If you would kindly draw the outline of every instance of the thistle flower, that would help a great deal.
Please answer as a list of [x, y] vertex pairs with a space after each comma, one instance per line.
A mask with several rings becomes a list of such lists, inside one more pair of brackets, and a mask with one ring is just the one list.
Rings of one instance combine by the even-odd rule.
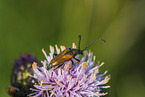
[[7, 87], [7, 91], [9, 95], [16, 97], [27, 97], [25, 96], [29, 94], [26, 94], [29, 92], [29, 88], [34, 86], [32, 84], [32, 78], [28, 75], [33, 74], [32, 66], [30, 65], [34, 62], [37, 62], [39, 64], [35, 56], [32, 55], [28, 53], [29, 54], [24, 55], [20, 55], [20, 57], [17, 61], [16, 59], [12, 70], [11, 77], [11, 85]]
[[[99, 69], [104, 63], [102, 62], [99, 66], [99, 63], [96, 67], [95, 62], [95, 56], [93, 56], [93, 53], [89, 51], [89, 54], [86, 50], [84, 55], [80, 60], [80, 62], [75, 61], [77, 60], [72, 59], [72, 60], [75, 64], [75, 65], [70, 61], [64, 62], [64, 64], [59, 68], [58, 69], [52, 68], [49, 70], [47, 70], [47, 67], [52, 59], [53, 59], [54, 49], [54, 47], [50, 46], [50, 50], [49, 57], [43, 49], [42, 50], [47, 60], [41, 61], [43, 65], [42, 67], [38, 67], [36, 62], [35, 61], [32, 65], [32, 67], [35, 73], [35, 74], [30, 76], [36, 80], [34, 81], [33, 79], [34, 87], [36, 88], [32, 88], [30, 89], [34, 92], [30, 94], [27, 96], [32, 96], [51, 97], [55, 97], [53, 96], [60, 97], [80, 97], [95, 96], [99, 97], [107, 94], [107, 92], [105, 93], [102, 92], [103, 87], [104, 88], [108, 88], [111, 86], [104, 86], [109, 80], [110, 79], [109, 76], [104, 76], [107, 72], [106, 70], [103, 74], [99, 74]], [[56, 44], [55, 46], [57, 54], [61, 53], [60, 52], [60, 49], [59, 49]], [[60, 46], [62, 52], [65, 48], [64, 46]], [[73, 48], [76, 48], [75, 44], [73, 42]], [[79, 59], [79, 55], [78, 54], [75, 58]]]
[[11, 81], [11, 85], [15, 86], [16, 87], [21, 88], [25, 86], [25, 88], [26, 88], [30, 87], [31, 81], [32, 78], [28, 75], [33, 74], [32, 66], [30, 65], [34, 62], [37, 62], [39, 64], [35, 56], [32, 55], [28, 53], [29, 54], [24, 55], [20, 55], [20, 58], [19, 59], [15, 61], [14, 66], [12, 70]]

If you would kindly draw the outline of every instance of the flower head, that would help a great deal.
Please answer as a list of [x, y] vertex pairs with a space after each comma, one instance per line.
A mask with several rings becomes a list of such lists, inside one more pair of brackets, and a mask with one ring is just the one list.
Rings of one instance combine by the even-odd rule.
[[12, 70], [11, 81], [11, 85], [16, 86], [14, 87], [23, 88], [23, 90], [25, 85], [25, 89], [26, 88], [30, 87], [31, 81], [32, 78], [28, 75], [33, 74], [32, 66], [30, 65], [34, 62], [37, 62], [39, 65], [38, 61], [35, 56], [32, 55], [28, 53], [29, 54], [24, 55], [20, 55], [20, 57], [17, 61], [16, 59]]
[[[106, 70], [103, 74], [99, 74], [99, 68], [105, 63], [98, 64], [96, 67], [95, 62], [95, 56], [93, 56], [93, 53], [89, 51], [88, 53], [86, 50], [84, 55], [80, 60], [80, 62], [78, 62], [74, 59], [72, 57], [72, 61], [63, 62], [65, 63], [59, 68], [58, 69], [52, 68], [49, 70], [47, 70], [47, 67], [52, 59], [53, 59], [54, 49], [54, 47], [50, 46], [50, 50], [49, 57], [43, 49], [42, 50], [47, 60], [41, 61], [43, 65], [42, 67], [38, 67], [36, 62], [35, 61], [32, 65], [32, 67], [35, 73], [35, 74], [30, 76], [36, 80], [32, 82], [36, 85], [33, 86], [36, 88], [32, 88], [30, 89], [34, 92], [28, 95], [36, 96], [51, 97], [57, 96], [55, 97], [72, 97], [76, 96], [77, 97], [96, 96], [102, 96], [107, 94], [108, 93], [103, 93], [102, 90], [104, 88], [108, 88], [111, 86], [102, 86], [105, 84], [110, 80], [109, 76], [104, 76], [107, 72]], [[60, 49], [59, 49], [56, 44], [55, 46], [57, 54], [61, 53], [60, 52]], [[60, 46], [62, 52], [65, 48], [64, 46]], [[76, 48], [75, 44], [73, 42], [73, 48]], [[79, 59], [79, 55], [78, 55], [74, 57], [78, 59]], [[73, 64], [72, 62], [73, 60]]]
[[32, 80], [32, 78], [28, 75], [32, 74], [31, 75], [33, 74], [32, 65], [30, 65], [34, 62], [37, 62], [39, 65], [39, 63], [36, 58], [36, 57], [32, 55], [29, 53], [25, 55], [21, 55], [19, 59], [17, 61], [16, 59], [12, 70], [11, 77], [11, 85], [7, 87], [7, 92], [10, 96], [17, 97], [26, 97], [29, 93], [30, 86], [31, 87], [33, 87]]

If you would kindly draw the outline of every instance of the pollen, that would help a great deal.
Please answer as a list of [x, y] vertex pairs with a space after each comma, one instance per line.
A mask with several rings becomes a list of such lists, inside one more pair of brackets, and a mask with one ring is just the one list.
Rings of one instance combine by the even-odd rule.
[[80, 65], [82, 65], [83, 71], [88, 65], [88, 63], [87, 62], [84, 62]]
[[96, 80], [96, 77], [94, 73], [92, 73], [90, 79], [94, 80], [95, 78]]
[[80, 79], [78, 82], [78, 85], [80, 85]]
[[110, 78], [109, 78], [107, 75], [103, 81], [106, 83], [108, 83], [108, 82]]
[[78, 77], [75, 79], [78, 80]]
[[64, 71], [62, 68], [61, 70], [62, 74]]
[[72, 79], [71, 75], [69, 78], [66, 79], [69, 81], [73, 80]]
[[36, 69], [37, 67], [37, 63], [35, 62], [34, 61], [32, 65], [33, 67], [34, 68]]
[[60, 83], [58, 79], [57, 83], [60, 85]]
[[46, 62], [43, 63], [44, 67], [46, 67]]
[[42, 86], [43, 80], [41, 80], [40, 86]]
[[98, 71], [98, 70], [99, 69], [95, 70], [94, 75], [96, 75]]
[[94, 95], [98, 95], [99, 93], [99, 92], [98, 90], [95, 94], [94, 92]]
[[55, 94], [54, 92], [54, 96], [57, 96], [56, 92]]

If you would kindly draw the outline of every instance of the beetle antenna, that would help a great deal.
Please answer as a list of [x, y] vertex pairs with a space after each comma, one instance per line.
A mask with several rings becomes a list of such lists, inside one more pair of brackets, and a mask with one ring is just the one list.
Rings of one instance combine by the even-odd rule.
[[82, 51], [83, 51], [91, 44], [97, 41], [101, 40], [105, 42], [105, 43], [107, 42], [103, 39], [97, 39], [93, 41], [86, 46]]
[[79, 40], [79, 44], [78, 47], [80, 51], [80, 45], [81, 39], [81, 35], [78, 36]]

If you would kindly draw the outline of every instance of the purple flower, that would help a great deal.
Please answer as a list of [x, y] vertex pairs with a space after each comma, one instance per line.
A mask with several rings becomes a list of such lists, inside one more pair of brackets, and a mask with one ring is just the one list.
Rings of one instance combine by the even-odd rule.
[[33, 62], [37, 62], [39, 65], [38, 61], [35, 56], [34, 56], [29, 53], [25, 55], [20, 55], [20, 57], [17, 61], [16, 59], [12, 70], [11, 79], [11, 85], [19, 88], [22, 88], [23, 91], [24, 87], [26, 88], [30, 87], [31, 82], [32, 78], [28, 75], [33, 74], [33, 70], [31, 65]]
[[[35, 61], [32, 65], [32, 67], [35, 73], [35, 74], [30, 76], [36, 80], [34, 81], [33, 79], [34, 87], [36, 88], [32, 88], [30, 89], [34, 92], [30, 94], [27, 96], [32, 96], [51, 97], [55, 97], [53, 96], [60, 97], [80, 97], [95, 96], [99, 97], [107, 94], [107, 92], [105, 93], [102, 92], [103, 87], [104, 88], [108, 88], [111, 86], [104, 86], [109, 80], [110, 78], [108, 74], [108, 76], [104, 76], [107, 72], [106, 70], [103, 74], [99, 74], [99, 69], [104, 63], [102, 62], [99, 66], [99, 62], [97, 66], [94, 62], [95, 62], [95, 56], [93, 56], [93, 53], [89, 51], [89, 54], [86, 50], [84, 53], [85, 53], [83, 57], [80, 60], [80, 62], [75, 61], [77, 60], [72, 59], [72, 60], [75, 64], [72, 68], [72, 62], [70, 61], [64, 62], [64, 64], [59, 68], [55, 70], [56, 67], [49, 70], [47, 70], [47, 67], [50, 62], [53, 58], [54, 51], [54, 47], [50, 46], [50, 50], [49, 57], [43, 49], [42, 50], [47, 60], [41, 61], [43, 65], [42, 67], [38, 67], [36, 62]], [[56, 44], [55, 46], [57, 54], [61, 53], [60, 52], [60, 49], [59, 49]], [[65, 48], [64, 46], [60, 46], [62, 52]], [[73, 48], [76, 48], [75, 44], [73, 42]], [[78, 54], [75, 58], [79, 59], [79, 55]]]
[[38, 64], [38, 66], [40, 66], [38, 61], [37, 61], [36, 57], [32, 55], [30, 53], [23, 55], [22, 56], [21, 54], [18, 60], [15, 60], [15, 62], [12, 70], [11, 77], [11, 85], [7, 87], [7, 93], [12, 97], [26, 97], [30, 92], [30, 87], [33, 87], [32, 81], [32, 77], [28, 76], [31, 74], [32, 75], [34, 73], [32, 67], [32, 65], [30, 65], [34, 62], [37, 62]]

